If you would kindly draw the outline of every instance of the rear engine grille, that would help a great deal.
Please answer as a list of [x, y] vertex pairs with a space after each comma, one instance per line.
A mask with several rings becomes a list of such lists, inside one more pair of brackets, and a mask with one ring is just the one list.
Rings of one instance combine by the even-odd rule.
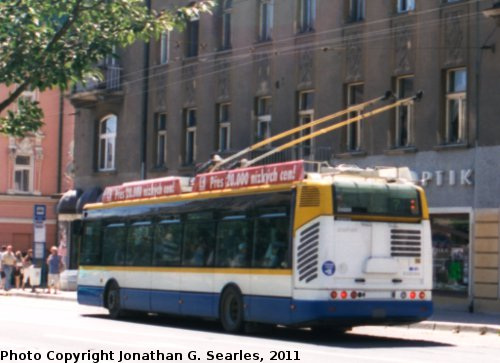
[[297, 268], [298, 266], [299, 281], [305, 280], [306, 284], [318, 277], [319, 240], [320, 223], [318, 222], [301, 232], [298, 247]]
[[407, 230], [391, 229], [391, 257], [421, 257], [421, 231], [417, 230]]
[[303, 207], [318, 207], [320, 204], [320, 192], [318, 188], [314, 187], [308, 187], [306, 186], [302, 188], [300, 200], [300, 206]]

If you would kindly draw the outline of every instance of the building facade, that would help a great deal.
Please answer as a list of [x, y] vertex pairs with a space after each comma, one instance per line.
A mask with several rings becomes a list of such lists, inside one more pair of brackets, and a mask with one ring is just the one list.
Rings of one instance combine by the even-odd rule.
[[[66, 239], [61, 235], [63, 231], [58, 228], [56, 208], [59, 198], [63, 192], [73, 188], [74, 169], [73, 160], [74, 108], [60, 90], [48, 90], [43, 92], [35, 91], [24, 92], [20, 97], [29, 98], [38, 101], [44, 113], [44, 124], [38, 132], [26, 135], [23, 139], [0, 135], [0, 245], [12, 244], [14, 250], [26, 251], [34, 246], [34, 242], [45, 243], [34, 247], [42, 249], [38, 258], [43, 257], [44, 251], [54, 245], [58, 245]], [[0, 97], [7, 95], [9, 90], [6, 86], [0, 86]], [[34, 223], [36, 213], [38, 222]], [[35, 206], [42, 207], [35, 210]]]
[[[404, 1], [400, 0], [273, 0], [233, 1], [220, 1], [213, 15], [204, 15], [187, 23], [183, 32], [166, 33], [158, 40], [121, 50], [115, 64], [104, 64], [107, 83], [96, 89], [79, 89], [72, 96], [73, 104], [79, 109], [75, 131], [76, 186], [85, 190], [133, 180], [171, 175], [193, 175], [196, 165], [209, 159], [213, 151], [226, 156], [268, 137], [358, 103], [379, 97], [390, 89], [400, 99], [422, 90], [425, 95], [420, 102], [402, 106], [303, 143], [268, 159], [274, 161], [300, 158], [340, 164], [409, 166], [427, 188], [433, 225], [435, 295], [437, 304], [473, 310], [500, 310], [500, 156], [500, 101], [500, 55], [496, 48], [500, 39], [498, 5], [495, 1], [453, 0]], [[151, 5], [159, 9], [166, 8], [171, 2], [156, 0]], [[353, 117], [364, 111], [358, 109], [345, 116]], [[189, 1], [176, 1], [184, 6]]]

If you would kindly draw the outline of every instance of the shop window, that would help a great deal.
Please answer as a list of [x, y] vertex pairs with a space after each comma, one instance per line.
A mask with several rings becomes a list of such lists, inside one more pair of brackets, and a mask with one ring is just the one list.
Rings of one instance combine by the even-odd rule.
[[436, 291], [452, 294], [463, 295], [468, 294], [469, 278], [470, 230], [470, 218], [468, 214], [437, 214], [431, 216], [431, 221], [433, 252], [434, 265], [433, 272], [433, 284]]

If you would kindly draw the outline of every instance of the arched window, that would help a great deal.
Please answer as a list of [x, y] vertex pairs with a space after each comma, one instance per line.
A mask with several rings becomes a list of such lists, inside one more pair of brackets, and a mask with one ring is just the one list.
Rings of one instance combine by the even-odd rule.
[[115, 151], [116, 141], [117, 119], [116, 115], [108, 115], [99, 122], [99, 139], [98, 162], [98, 168], [100, 171], [113, 170], [115, 169]]

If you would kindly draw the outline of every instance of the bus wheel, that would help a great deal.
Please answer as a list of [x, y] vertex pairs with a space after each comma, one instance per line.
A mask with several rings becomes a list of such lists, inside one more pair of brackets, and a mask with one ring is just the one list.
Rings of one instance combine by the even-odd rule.
[[115, 282], [111, 282], [108, 288], [106, 296], [106, 306], [109, 312], [110, 318], [116, 319], [122, 316], [122, 313], [120, 301], [120, 290], [118, 284]]
[[221, 323], [225, 331], [232, 333], [236, 333], [242, 331], [244, 327], [243, 308], [243, 299], [241, 294], [239, 290], [235, 287], [230, 286], [224, 290], [221, 298], [220, 309], [220, 317]]

